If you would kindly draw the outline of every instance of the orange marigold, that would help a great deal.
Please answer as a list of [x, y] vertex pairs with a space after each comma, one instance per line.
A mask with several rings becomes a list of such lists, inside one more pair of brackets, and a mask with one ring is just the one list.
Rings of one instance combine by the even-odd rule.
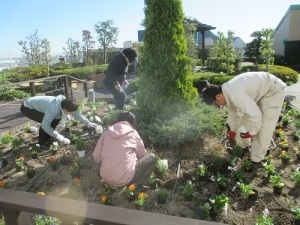
[[4, 187], [5, 186], [5, 182], [2, 180], [0, 180], [0, 188]]
[[75, 178], [74, 180], [76, 184], [77, 183], [79, 186], [80, 184], [80, 179], [79, 178]]
[[50, 163], [54, 163], [56, 161], [56, 157], [52, 156], [50, 158]]
[[107, 198], [105, 195], [102, 195], [101, 198], [101, 202], [105, 203], [104, 202], [108, 199]]
[[135, 185], [133, 184], [132, 183], [129, 187], [129, 189], [131, 192], [135, 190]]
[[45, 193], [43, 192], [37, 192], [38, 195], [45, 195]]
[[144, 198], [148, 198], [148, 194], [144, 192], [140, 192], [138, 196], [138, 199]]

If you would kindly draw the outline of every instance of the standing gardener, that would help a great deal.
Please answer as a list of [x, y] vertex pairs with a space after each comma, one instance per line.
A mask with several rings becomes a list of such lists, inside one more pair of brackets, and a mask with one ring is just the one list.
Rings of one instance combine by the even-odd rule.
[[222, 85], [210, 85], [202, 91], [202, 99], [205, 103], [219, 106], [226, 105], [228, 110], [228, 123], [230, 130], [229, 139], [236, 139], [236, 143], [243, 148], [251, 145], [251, 159], [253, 163], [253, 173], [255, 173], [259, 167], [262, 167], [261, 162], [264, 158], [271, 142], [273, 132], [275, 128], [281, 112], [282, 106], [285, 96], [285, 90], [286, 84], [281, 80], [272, 74], [265, 72], [247, 72], [237, 76]]
[[106, 75], [103, 81], [103, 85], [114, 97], [115, 102], [116, 106], [116, 109], [121, 110], [123, 110], [124, 105], [126, 100], [126, 96], [125, 92], [121, 89], [122, 84], [127, 85], [128, 83], [126, 79], [126, 74], [128, 71], [128, 66], [134, 61], [137, 56], [137, 54], [135, 50], [131, 48], [127, 48], [122, 51], [122, 52], [117, 54], [110, 63], [106, 72]]

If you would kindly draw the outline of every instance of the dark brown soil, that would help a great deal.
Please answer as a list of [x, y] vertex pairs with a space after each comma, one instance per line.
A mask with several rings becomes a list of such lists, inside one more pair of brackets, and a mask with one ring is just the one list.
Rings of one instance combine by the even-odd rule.
[[[248, 225], [255, 224], [255, 218], [267, 208], [276, 225], [289, 225], [294, 224], [295, 217], [290, 208], [295, 205], [300, 205], [299, 195], [300, 191], [291, 177], [297, 166], [296, 156], [292, 149], [299, 143], [292, 141], [292, 132], [288, 126], [285, 133], [289, 138], [290, 147], [289, 151], [293, 158], [288, 165], [283, 165], [278, 157], [281, 151], [278, 138], [274, 138], [277, 147], [273, 147], [272, 154], [273, 158], [271, 163], [276, 166], [276, 170], [282, 170], [285, 185], [280, 196], [275, 196], [271, 185], [268, 181], [266, 173], [261, 168], [256, 176], [248, 172], [243, 172], [245, 182], [250, 183], [258, 192], [258, 197], [256, 201], [251, 201], [241, 196], [237, 188], [233, 191], [236, 181], [227, 167], [232, 158], [226, 150], [223, 143], [213, 137], [204, 135], [201, 139], [197, 140], [193, 143], [186, 144], [180, 149], [165, 148], [161, 149], [153, 148], [147, 150], [156, 154], [162, 159], [168, 159], [169, 170], [159, 178], [158, 187], [165, 187], [169, 193], [167, 204], [157, 204], [156, 195], [156, 190], [149, 189], [145, 190], [149, 196], [146, 211], [199, 219], [195, 212], [196, 208], [218, 195], [223, 194], [229, 196], [230, 206], [227, 212], [212, 213], [208, 220], [227, 224]], [[0, 177], [6, 184], [6, 188], [11, 189], [36, 193], [43, 192], [47, 195], [78, 199], [91, 202], [102, 204], [100, 199], [102, 195], [110, 196], [112, 206], [136, 209], [135, 205], [126, 198], [125, 188], [113, 190], [105, 186], [99, 175], [99, 166], [93, 160], [91, 156], [97, 141], [96, 137], [95, 139], [86, 140], [86, 156], [78, 160], [81, 167], [80, 185], [79, 189], [69, 171], [74, 164], [77, 153], [74, 145], [61, 145], [56, 156], [60, 157], [63, 150], [68, 151], [68, 165], [61, 165], [57, 171], [53, 171], [49, 164], [51, 150], [39, 152], [38, 159], [31, 159], [28, 146], [23, 146], [17, 149], [12, 149], [6, 146], [2, 146], [7, 160], [7, 165], [0, 169]], [[14, 160], [24, 156], [26, 164], [34, 166], [37, 174], [30, 180], [23, 171], [17, 172], [14, 165]], [[188, 180], [192, 181], [196, 191], [192, 201], [185, 201], [181, 190]], [[210, 179], [212, 175], [216, 175], [218, 171], [229, 179], [227, 189], [221, 191], [216, 184]], [[204, 181], [198, 179], [194, 170], [202, 163], [207, 164], [209, 173]], [[27, 133], [23, 132], [14, 135], [24, 138], [31, 143], [37, 142], [37, 133]], [[211, 160], [217, 155], [227, 160], [225, 166], [217, 170]], [[85, 133], [81, 124], [71, 128], [71, 132]], [[179, 162], [180, 168], [178, 180], [176, 176]], [[248, 152], [242, 159], [243, 161], [250, 157]]]

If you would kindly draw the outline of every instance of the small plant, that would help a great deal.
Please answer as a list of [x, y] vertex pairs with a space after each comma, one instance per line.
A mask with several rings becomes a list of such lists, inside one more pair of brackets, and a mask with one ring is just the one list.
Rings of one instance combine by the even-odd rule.
[[38, 153], [40, 146], [39, 144], [34, 144], [36, 145], [31, 146], [29, 149], [31, 155], [36, 154]]
[[272, 186], [283, 187], [284, 185], [283, 181], [282, 183], [282, 178], [278, 173], [274, 173], [276, 174], [270, 176], [270, 184], [271, 182]]
[[101, 195], [100, 200], [104, 205], [111, 205], [111, 199], [112, 201], [111, 196], [107, 195], [106, 195]]
[[157, 177], [155, 173], [153, 172], [152, 172], [149, 178], [149, 184], [156, 184], [157, 180]]
[[226, 177], [222, 176], [218, 171], [215, 179], [216, 184], [220, 187], [222, 188], [226, 188], [227, 186], [227, 181], [228, 181]]
[[0, 179], [0, 188], [5, 188], [6, 187], [6, 183], [4, 181]]
[[198, 207], [197, 208], [201, 209], [203, 214], [203, 218], [200, 219], [205, 219], [209, 217], [211, 208], [212, 208], [210, 204], [207, 202], [202, 205]]
[[159, 188], [157, 192], [157, 196], [165, 197], [168, 196], [168, 191], [164, 188]]
[[186, 181], [188, 182], [184, 185], [183, 189], [183, 193], [184, 195], [189, 196], [193, 195], [195, 191], [194, 188], [194, 187], [191, 181]]
[[270, 164], [268, 164], [265, 162], [261, 164], [265, 167], [264, 168], [265, 172], [269, 175], [275, 174], [275, 166]]
[[214, 209], [216, 209], [216, 210], [224, 208], [225, 206], [229, 204], [229, 198], [225, 195], [221, 194], [223, 195], [217, 195], [214, 199], [210, 199], [210, 200], [213, 204]]
[[164, 162], [164, 160], [159, 159], [156, 165], [155, 169], [155, 173], [158, 174], [162, 175], [163, 174], [167, 172], [168, 168], [168, 167]]
[[139, 206], [143, 206], [147, 203], [148, 195], [148, 194], [144, 192], [140, 192], [138, 195], [138, 199], [134, 201], [135, 204]]
[[281, 151], [280, 156], [279, 154], [279, 158], [284, 159], [290, 159], [291, 157], [292, 156], [285, 151]]
[[203, 164], [200, 164], [196, 170], [196, 174], [202, 177], [204, 177], [205, 176], [207, 171], [207, 167], [202, 163]]
[[251, 160], [247, 160], [243, 163], [242, 168], [246, 171], [250, 171], [252, 168], [252, 161]]
[[255, 194], [255, 192], [253, 190], [252, 186], [250, 184], [248, 185], [244, 183], [238, 183], [240, 182], [236, 183], [239, 185], [240, 189], [240, 191], [241, 195], [247, 197], [253, 194]]
[[264, 157], [263, 162], [263, 163], [270, 164], [273, 156], [271, 154], [269, 155]]
[[33, 224], [38, 225], [53, 225], [53, 224], [57, 225], [61, 225], [62, 223], [59, 218], [53, 217], [42, 215], [35, 215], [34, 219], [35, 223]]
[[69, 168], [69, 172], [70, 171], [73, 178], [80, 178], [80, 168], [77, 163], [76, 164], [75, 162], [73, 166]]
[[296, 121], [295, 124], [294, 124], [297, 129], [300, 130], [300, 121]]
[[136, 193], [135, 192], [136, 188], [134, 184], [129, 185], [127, 188], [126, 186], [125, 192], [126, 196], [130, 199], [134, 198]]
[[2, 143], [7, 145], [11, 145], [12, 142], [14, 138], [14, 136], [10, 134], [5, 134], [1, 140]]
[[292, 177], [294, 181], [298, 184], [300, 184], [300, 172], [298, 169], [293, 173]]
[[269, 215], [269, 211], [270, 210], [266, 209], [262, 212], [264, 213], [258, 214], [260, 215], [256, 218], [256, 222], [255, 225], [273, 225], [273, 220]]
[[13, 149], [14, 148], [15, 149], [21, 146], [26, 143], [26, 142], [27, 141], [22, 138], [14, 138], [12, 141], [11, 145]]
[[20, 167], [18, 168], [22, 168], [24, 164], [24, 157], [21, 157], [15, 160], [15, 166]]
[[292, 208], [291, 211], [295, 213], [295, 218], [296, 220], [300, 220], [300, 206], [296, 206]]
[[25, 170], [26, 175], [30, 178], [32, 178], [35, 174], [35, 170], [33, 166], [26, 165], [24, 168]]
[[49, 158], [49, 162], [53, 170], [56, 171], [58, 168], [59, 170], [59, 161], [55, 156], [52, 156]]
[[83, 139], [82, 138], [78, 138], [75, 143], [75, 148], [76, 146], [77, 151], [83, 151], [85, 148], [85, 144]]
[[76, 134], [69, 133], [69, 136], [68, 136], [71, 141], [71, 142], [76, 143], [76, 142], [80, 137], [80, 135]]
[[53, 151], [57, 151], [58, 149], [58, 142], [54, 142], [52, 143], [54, 144], [50, 145], [50, 149]]
[[278, 130], [277, 128], [275, 132], [277, 137], [280, 137], [284, 136], [284, 132], [282, 128], [278, 128]]
[[287, 113], [286, 114], [282, 116], [282, 120], [285, 122], [289, 123], [292, 122], [291, 116]]

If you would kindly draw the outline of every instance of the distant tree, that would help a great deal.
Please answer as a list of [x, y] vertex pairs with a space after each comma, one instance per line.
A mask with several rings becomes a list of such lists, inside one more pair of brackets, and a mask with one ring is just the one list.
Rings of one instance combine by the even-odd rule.
[[272, 29], [266, 28], [261, 31], [262, 42], [261, 45], [261, 54], [265, 62], [266, 66], [266, 71], [269, 71], [268, 65], [272, 65], [274, 62], [274, 57], [271, 56], [276, 52], [272, 49], [273, 44], [273, 40], [272, 37], [274, 33], [274, 30]]
[[65, 60], [70, 63], [73, 67], [80, 62], [81, 57], [82, 59], [82, 54], [80, 44], [78, 41], [75, 41], [70, 38], [66, 41], [67, 47], [63, 47], [63, 49], [65, 53]]
[[139, 86], [141, 87], [137, 96], [138, 105], [144, 122], [150, 121], [154, 119], [162, 120], [174, 117], [195, 105], [198, 98], [197, 92], [188, 76], [192, 72], [191, 61], [187, 56], [187, 47], [184, 30], [183, 22], [184, 18], [181, 0], [170, 0], [166, 1], [156, 0], [145, 0], [145, 18], [144, 22], [145, 28], [143, 35], [144, 44], [142, 49], [142, 56], [139, 62], [141, 64], [140, 71], [141, 72]]
[[112, 20], [106, 20], [108, 21], [100, 22], [100, 21], [94, 26], [95, 28], [95, 30], [98, 35], [98, 39], [97, 39], [100, 45], [100, 48], [102, 48], [103, 52], [104, 63], [106, 64], [106, 56], [107, 50], [109, 47], [113, 47], [117, 42], [118, 30], [118, 28], [113, 26], [114, 24]]
[[261, 50], [261, 40], [262, 40], [261, 36], [261, 32], [259, 31], [255, 31], [249, 36], [254, 38], [251, 42], [246, 44], [245, 49], [244, 57], [245, 55], [245, 57], [250, 59], [253, 60], [254, 63], [257, 68], [258, 66], [258, 64], [262, 62], [260, 48]]
[[28, 61], [29, 65], [40, 65], [41, 61], [42, 53], [42, 46], [41, 40], [38, 34], [38, 33], [37, 29], [32, 35], [31, 33], [28, 37], [27, 36], [25, 41], [18, 41], [18, 43], [22, 48], [22, 50], [21, 50], [26, 56], [26, 60]]
[[228, 31], [227, 36], [228, 37], [225, 36], [223, 32], [218, 32], [218, 38], [215, 43], [212, 49], [211, 53], [212, 57], [210, 57], [210, 61], [214, 62], [213, 63], [213, 69], [216, 69], [220, 71], [226, 71], [226, 75], [232, 74], [234, 73], [234, 69], [235, 69], [234, 63], [236, 58], [236, 53], [234, 48], [233, 47], [233, 40], [234, 34], [232, 31]]
[[185, 18], [184, 21], [185, 34], [185, 38], [187, 42], [187, 56], [195, 60], [196, 58], [197, 60], [197, 45], [195, 37], [196, 28], [196, 24], [195, 19], [191, 18]]
[[51, 76], [50, 75], [50, 69], [49, 71], [50, 64], [52, 60], [52, 58], [50, 52], [51, 50], [50, 43], [47, 39], [43, 39], [41, 42], [41, 48], [43, 49], [42, 56], [42, 60], [45, 62], [47, 70], [47, 77]]
[[83, 63], [87, 65], [92, 64], [92, 60], [91, 55], [92, 57], [92, 52], [91, 52], [94, 48], [95, 41], [93, 41], [93, 37], [91, 36], [91, 32], [87, 30], [83, 30], [82, 33], [82, 39], [83, 45], [82, 43], [83, 57]]

